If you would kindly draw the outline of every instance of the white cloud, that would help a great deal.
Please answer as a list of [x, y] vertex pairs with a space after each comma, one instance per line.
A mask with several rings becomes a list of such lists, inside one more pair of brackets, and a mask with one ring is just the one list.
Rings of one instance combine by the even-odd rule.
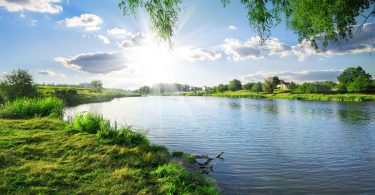
[[122, 28], [114, 27], [116, 28], [113, 28], [109, 30], [107, 30], [107, 33], [116, 37], [120, 38], [124, 38], [126, 36], [131, 36], [132, 34], [133, 33], [129, 32], [126, 30]]
[[102, 35], [98, 35], [97, 38], [101, 40], [104, 44], [110, 44], [110, 42], [108, 38]]
[[92, 14], [82, 14], [82, 15], [70, 18], [66, 18], [64, 21], [66, 26], [69, 27], [81, 27], [85, 29], [87, 31], [96, 31], [100, 30], [100, 27], [99, 27], [103, 22], [103, 21], [99, 16]]
[[96, 53], [86, 53], [82, 54], [72, 57], [59, 57], [55, 58], [55, 61], [59, 62], [68, 68], [76, 71], [80, 71], [87, 72], [93, 74], [106, 74], [108, 73], [122, 70], [128, 67], [129, 60], [124, 52], [107, 53], [100, 52]]
[[61, 5], [60, 6], [61, 0], [1, 0], [0, 3], [0, 7], [4, 7], [7, 11], [13, 12], [24, 11], [38, 12], [43, 13], [49, 13], [54, 14], [62, 12], [63, 9]]
[[119, 44], [120, 47], [125, 49], [128, 48], [137, 47], [147, 43], [147, 37], [144, 33], [140, 32], [138, 32], [130, 37], [130, 38], [123, 41]]
[[38, 70], [38, 74], [43, 75], [54, 77], [65, 77], [66, 75], [62, 73], [57, 73], [53, 71], [47, 70]]
[[185, 59], [189, 61], [213, 61], [221, 58], [221, 54], [217, 52], [211, 50], [200, 48], [191, 48], [186, 47], [178, 49], [177, 54], [179, 58]]
[[[327, 48], [323, 51], [318, 52], [311, 46], [309, 42], [305, 40], [296, 45], [291, 45], [283, 43], [276, 38], [271, 38], [265, 42], [263, 46], [259, 44], [261, 39], [258, 37], [251, 37], [250, 39], [242, 41], [242, 40], [231, 38], [225, 39], [223, 44], [220, 46], [224, 51], [228, 58], [237, 61], [242, 61], [252, 59], [263, 59], [268, 56], [274, 56], [283, 57], [295, 55], [299, 61], [303, 61], [306, 57], [313, 56], [327, 56], [349, 54], [355, 54], [373, 52], [375, 51], [375, 24], [368, 23], [363, 26], [360, 33], [354, 33], [352, 39], [344, 40], [340, 40], [337, 42], [330, 42]], [[323, 48], [321, 42], [317, 41], [319, 48]], [[353, 32], [357, 31], [355, 28]]]
[[271, 72], [264, 72], [260, 71], [253, 74], [246, 75], [241, 77], [241, 80], [245, 82], [257, 82], [261, 81], [261, 83], [265, 79], [272, 76], [277, 76], [281, 79], [289, 82], [291, 81], [299, 83], [305, 82], [322, 81], [337, 81], [337, 76], [339, 76], [342, 72], [342, 70], [336, 70], [330, 69], [332, 70], [311, 70], [297, 71], [293, 72], [293, 71]]
[[231, 30], [236, 30], [238, 28], [236, 26], [232, 25], [228, 26], [228, 29]]

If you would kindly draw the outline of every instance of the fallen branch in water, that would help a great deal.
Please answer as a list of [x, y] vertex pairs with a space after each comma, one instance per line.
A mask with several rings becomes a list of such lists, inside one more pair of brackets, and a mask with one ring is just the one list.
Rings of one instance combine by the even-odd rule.
[[[201, 169], [201, 172], [207, 174], [212, 171], [213, 171], [213, 164], [211, 162], [216, 159], [224, 160], [223, 159], [221, 156], [225, 153], [223, 152], [222, 152], [215, 157], [210, 157], [207, 155], [198, 155], [194, 156], [195, 164], [200, 171]], [[204, 162], [199, 162], [198, 160], [200, 159], [206, 159], [206, 161]]]

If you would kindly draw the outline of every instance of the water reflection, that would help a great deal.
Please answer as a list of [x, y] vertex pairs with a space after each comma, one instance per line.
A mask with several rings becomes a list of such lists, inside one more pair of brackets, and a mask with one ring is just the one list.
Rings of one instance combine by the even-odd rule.
[[371, 118], [371, 113], [359, 110], [337, 110], [337, 114], [342, 122], [347, 123], [354, 125], [365, 125], [370, 124], [371, 120], [375, 120], [374, 118]]
[[375, 113], [374, 102], [358, 103], [270, 100], [235, 99], [207, 97], [138, 97], [120, 99], [110, 102], [84, 105], [69, 109], [66, 115], [72, 115], [83, 110], [100, 112], [106, 118], [118, 121], [119, 125], [127, 123], [149, 130], [149, 135], [153, 142], [165, 145], [172, 150], [181, 150], [196, 154], [217, 155], [221, 150], [225, 152], [225, 161], [215, 161], [213, 176], [218, 182], [224, 194], [375, 194], [375, 133], [374, 129]]

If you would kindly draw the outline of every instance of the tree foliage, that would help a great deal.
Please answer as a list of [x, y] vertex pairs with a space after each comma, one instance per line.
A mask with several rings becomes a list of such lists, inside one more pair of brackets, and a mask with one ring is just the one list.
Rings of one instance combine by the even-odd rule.
[[31, 74], [28, 73], [28, 71], [19, 69], [17, 70], [13, 70], [11, 73], [6, 75], [4, 81], [0, 81], [0, 95], [2, 100], [3, 98], [3, 101], [10, 101], [23, 97], [33, 97], [37, 95], [37, 91]]
[[341, 75], [337, 77], [337, 78], [339, 82], [340, 88], [342, 91], [355, 92], [366, 92], [370, 90], [372, 84], [371, 75], [364, 70], [359, 66], [357, 67], [352, 67], [345, 69]]
[[142, 86], [144, 87], [140, 87], [138, 91], [140, 94], [145, 95], [152, 93], [151, 92], [151, 88], [148, 86]]
[[276, 86], [280, 84], [280, 80], [277, 76], [273, 76], [272, 79], [272, 83], [274, 88], [276, 88]]
[[218, 93], [223, 92], [228, 90], [228, 85], [220, 84], [219, 85], [214, 87], [214, 92]]
[[263, 91], [269, 93], [273, 93], [274, 87], [273, 82], [271, 81], [273, 81], [272, 77], [270, 78], [265, 79], [264, 83], [263, 84]]
[[101, 92], [103, 89], [103, 84], [101, 80], [93, 80], [94, 81], [91, 81], [90, 85], [92, 85], [90, 86], [96, 90], [96, 91]]
[[[316, 48], [323, 46], [327, 46], [330, 42], [345, 38], [350, 38], [357, 23], [355, 18], [366, 13], [363, 20], [362, 25], [369, 18], [375, 16], [375, 0], [241, 0], [241, 4], [247, 9], [247, 19], [251, 28], [256, 31], [261, 39], [261, 43], [271, 36], [271, 30], [285, 18], [286, 26], [299, 36], [299, 41], [308, 40]], [[150, 16], [150, 28], [162, 39], [170, 42], [177, 24], [181, 4], [182, 0], [120, 0], [119, 5], [124, 14], [135, 14], [139, 8], [144, 8]], [[231, 0], [221, 0], [224, 7], [229, 6]], [[322, 43], [320, 46], [319, 41]]]
[[243, 89], [250, 91], [251, 91], [252, 88], [255, 83], [245, 83], [247, 84], [243, 85]]
[[236, 79], [234, 79], [230, 81], [228, 85], [228, 89], [232, 91], [240, 90], [242, 89], [242, 85], [240, 81]]
[[262, 92], [262, 84], [263, 83], [260, 82], [256, 83], [252, 86], [251, 91], [254, 92], [258, 92], [256, 93]]

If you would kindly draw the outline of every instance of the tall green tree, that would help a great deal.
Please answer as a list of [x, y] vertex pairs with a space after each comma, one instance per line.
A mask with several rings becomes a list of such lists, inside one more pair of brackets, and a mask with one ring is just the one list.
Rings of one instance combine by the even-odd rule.
[[256, 93], [262, 92], [262, 84], [263, 83], [260, 82], [256, 83], [252, 86], [251, 91], [254, 92], [258, 92]]
[[344, 70], [342, 74], [337, 77], [337, 78], [339, 82], [339, 87], [342, 91], [355, 92], [365, 92], [370, 90], [372, 81], [371, 79], [371, 75], [364, 70], [363, 71], [362, 67], [358, 66], [359, 67], [351, 67]]
[[251, 91], [252, 88], [255, 83], [245, 83], [247, 84], [243, 85], [243, 89], [250, 91]]
[[140, 87], [138, 90], [139, 93], [143, 95], [146, 95], [151, 93], [151, 88], [148, 86], [142, 86], [144, 87]]
[[94, 81], [91, 81], [90, 85], [92, 85], [90, 86], [96, 90], [96, 91], [101, 92], [103, 89], [103, 84], [101, 80], [93, 80]]
[[219, 84], [218, 86], [214, 87], [214, 92], [218, 93], [223, 92], [228, 90], [228, 86], [227, 85]]
[[230, 81], [228, 85], [228, 89], [232, 91], [240, 90], [242, 89], [242, 85], [240, 81], [236, 79], [234, 79]]
[[0, 94], [2, 97], [3, 101], [11, 101], [21, 97], [33, 97], [37, 95], [37, 91], [35, 85], [32, 75], [26, 70], [18, 69], [19, 70], [14, 70], [9, 74], [6, 75], [4, 80], [0, 82]]
[[277, 76], [273, 76], [272, 79], [272, 83], [274, 88], [276, 88], [276, 86], [280, 84], [280, 80]]
[[293, 92], [298, 88], [298, 84], [297, 84], [293, 82], [291, 82], [288, 88]]
[[273, 93], [274, 87], [272, 80], [272, 78], [269, 78], [265, 79], [265, 80], [263, 84], [263, 91], [269, 93]]
[[[299, 41], [308, 40], [316, 48], [320, 47], [319, 42], [322, 42], [322, 46], [327, 46], [330, 42], [334, 42], [340, 39], [351, 38], [357, 24], [356, 17], [364, 15], [361, 25], [365, 23], [369, 18], [375, 16], [375, 0], [240, 0], [241, 4], [245, 7], [247, 14], [247, 19], [251, 28], [257, 32], [261, 39], [262, 44], [271, 36], [271, 29], [280, 23], [284, 18], [288, 28], [297, 34]], [[150, 28], [162, 39], [171, 42], [171, 38], [178, 23], [178, 17], [181, 7], [182, 0], [119, 0], [119, 8], [126, 14], [130, 14], [135, 15], [139, 8], [144, 8], [148, 14], [150, 19]], [[231, 0], [220, 0], [224, 7], [229, 6]]]

